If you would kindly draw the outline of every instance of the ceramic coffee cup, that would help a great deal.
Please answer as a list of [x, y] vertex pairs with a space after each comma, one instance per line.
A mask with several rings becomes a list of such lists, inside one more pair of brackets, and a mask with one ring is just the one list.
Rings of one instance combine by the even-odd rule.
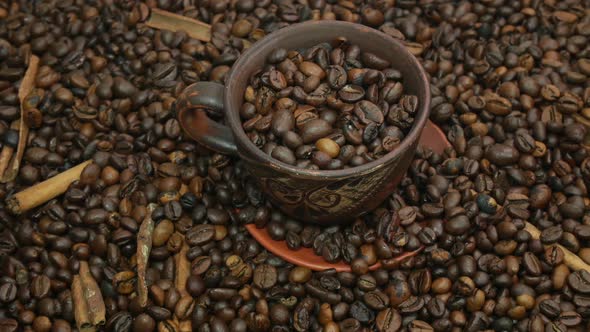
[[[422, 131], [428, 119], [430, 110], [430, 95], [428, 79], [418, 60], [398, 41], [379, 31], [357, 24], [335, 21], [309, 21], [284, 28], [270, 34], [247, 49], [234, 64], [223, 85], [211, 82], [198, 82], [187, 87], [179, 97], [175, 106], [181, 126], [190, 137], [207, 147], [220, 152], [239, 156], [246, 164], [248, 169], [272, 202], [286, 213], [299, 220], [323, 225], [346, 222], [376, 207], [392, 192], [407, 170], [412, 160]], [[417, 96], [419, 101], [418, 109], [412, 128], [397, 148], [380, 158], [357, 167], [338, 170], [310, 170], [298, 168], [274, 159], [254, 145], [243, 130], [239, 112], [250, 77], [264, 66], [267, 56], [276, 48], [295, 49], [309, 48], [321, 42], [329, 42], [338, 37], [344, 37], [352, 43], [359, 45], [362, 51], [371, 52], [389, 61], [403, 76], [404, 91]], [[207, 113], [223, 113], [225, 125], [215, 122], [208, 117]]]

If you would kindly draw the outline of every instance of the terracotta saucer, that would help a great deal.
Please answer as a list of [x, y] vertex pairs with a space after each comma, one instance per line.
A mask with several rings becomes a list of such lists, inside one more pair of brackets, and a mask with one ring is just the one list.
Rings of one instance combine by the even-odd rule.
[[[288, 248], [285, 241], [277, 241], [272, 239], [264, 227], [260, 229], [253, 224], [249, 224], [245, 226], [249, 232], [262, 246], [275, 255], [295, 265], [307, 267], [315, 271], [321, 271], [333, 268], [339, 272], [346, 272], [351, 270], [349, 265], [343, 261], [334, 264], [326, 262], [321, 256], [317, 256], [311, 248], [302, 248], [294, 251]], [[441, 153], [450, 145], [445, 135], [440, 128], [430, 121], [427, 121], [420, 138], [419, 144], [429, 148], [437, 153]], [[416, 255], [421, 251], [417, 250], [410, 253], [405, 253], [399, 256], [400, 260]], [[379, 263], [370, 266], [370, 270], [377, 270], [382, 264]]]

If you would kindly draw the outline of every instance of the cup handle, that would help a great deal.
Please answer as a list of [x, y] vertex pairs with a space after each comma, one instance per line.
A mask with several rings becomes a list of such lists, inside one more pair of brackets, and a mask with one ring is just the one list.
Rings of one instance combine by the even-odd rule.
[[237, 155], [237, 149], [233, 135], [229, 127], [214, 121], [207, 115], [207, 111], [223, 115], [226, 111], [224, 107], [224, 86], [220, 84], [212, 82], [198, 82], [192, 84], [185, 88], [176, 100], [176, 108], [178, 115], [178, 121], [185, 132], [194, 140], [208, 148], [226, 154]]

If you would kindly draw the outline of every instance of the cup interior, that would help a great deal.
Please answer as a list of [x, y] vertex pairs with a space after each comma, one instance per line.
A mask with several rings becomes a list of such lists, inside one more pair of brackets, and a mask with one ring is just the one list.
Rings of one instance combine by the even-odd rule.
[[267, 155], [250, 141], [243, 130], [238, 111], [243, 103], [243, 96], [252, 75], [264, 66], [267, 56], [274, 50], [278, 48], [284, 48], [288, 50], [309, 48], [322, 42], [330, 42], [339, 37], [345, 37], [352, 43], [359, 45], [361, 52], [371, 52], [390, 61], [393, 67], [401, 72], [403, 76], [404, 91], [417, 96], [419, 101], [418, 109], [413, 126], [399, 147], [379, 159], [357, 167], [340, 170], [332, 170], [314, 171], [314, 175], [318, 175], [340, 177], [371, 169], [382, 164], [411, 147], [414, 147], [429, 116], [430, 98], [429, 84], [425, 73], [419, 62], [405, 47], [402, 43], [379, 31], [362, 25], [352, 23], [335, 21], [311, 21], [290, 26], [272, 33], [256, 43], [239, 57], [226, 81], [225, 99], [226, 113], [226, 121], [231, 128], [240, 150], [245, 151], [258, 159], [260, 158], [280, 168], [284, 171], [300, 175], [306, 171], [276, 160]]

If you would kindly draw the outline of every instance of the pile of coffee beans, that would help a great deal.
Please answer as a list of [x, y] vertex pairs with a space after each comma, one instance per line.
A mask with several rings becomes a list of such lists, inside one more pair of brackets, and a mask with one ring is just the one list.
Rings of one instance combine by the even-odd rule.
[[[277, 241], [285, 241], [289, 249], [312, 248], [315, 254], [324, 258], [327, 262], [334, 263], [343, 261], [354, 266], [354, 262], [370, 266], [381, 260], [390, 259], [403, 253], [420, 249], [422, 241], [430, 245], [434, 239], [422, 239], [408, 230], [420, 231], [419, 223], [421, 220], [413, 209], [407, 208], [400, 213], [392, 213], [390, 209], [381, 207], [346, 225], [339, 225], [328, 227], [320, 227], [316, 225], [302, 223], [283, 214], [279, 210], [273, 209], [270, 213], [270, 218], [263, 220], [257, 219], [252, 222], [259, 228], [265, 227], [271, 238]], [[420, 234], [427, 234], [431, 231], [427, 228]], [[442, 227], [441, 223], [437, 221], [438, 228]]]
[[[590, 15], [586, 0], [458, 1], [408, 0], [385, 1], [311, 0], [85, 1], [80, 0], [0, 1], [0, 148], [17, 146], [18, 136], [13, 123], [21, 116], [18, 92], [31, 53], [40, 57], [35, 106], [42, 118], [31, 131], [17, 180], [0, 184], [0, 331], [76, 332], [71, 283], [85, 261], [102, 293], [106, 308], [104, 331], [182, 331], [177, 321], [189, 321], [197, 331], [322, 331], [326, 332], [411, 331], [590, 331], [590, 272], [571, 268], [559, 244], [590, 264], [590, 136]], [[268, 202], [240, 160], [208, 151], [184, 136], [176, 119], [175, 99], [187, 85], [199, 81], [222, 81], [246, 44], [292, 23], [324, 19], [364, 23], [400, 40], [420, 60], [429, 76], [433, 98], [431, 119], [444, 130], [452, 146], [440, 154], [420, 148], [395, 193], [378, 208], [344, 226], [321, 228], [288, 218]], [[8, 214], [4, 198], [92, 158], [93, 162], [65, 194], [19, 217]], [[291, 248], [309, 247], [327, 260], [351, 262], [351, 272], [315, 271], [290, 264], [266, 251], [247, 233], [244, 224], [265, 225], [275, 239], [284, 239]], [[196, 41], [183, 32], [157, 31], [144, 25], [152, 7], [208, 22], [213, 32], [210, 42]], [[155, 224], [146, 277], [148, 289], [148, 306], [141, 306], [137, 294], [137, 235], [151, 203], [158, 205], [152, 214]], [[190, 274], [185, 290], [174, 282], [183, 243], [187, 243]], [[300, 56], [327, 70], [310, 52], [327, 53], [329, 45], [321, 44], [312, 51], [302, 51]], [[258, 133], [270, 146], [284, 142], [272, 132], [268, 118], [269, 133]], [[424, 247], [418, 255], [394, 264], [390, 257]], [[354, 150], [365, 160], [375, 143], [362, 143]], [[277, 94], [261, 72], [255, 92], [265, 89]], [[541, 230], [536, 240], [525, 228], [526, 221]], [[330, 45], [332, 50], [355, 48], [343, 43]], [[365, 126], [352, 107], [348, 117]], [[298, 100], [292, 101], [307, 106], [318, 99]], [[370, 271], [372, 262], [382, 262], [380, 269]], [[370, 69], [361, 52], [356, 59]], [[370, 87], [361, 82], [367, 99]], [[316, 108], [318, 119], [327, 111]], [[381, 130], [373, 142], [382, 141]]]
[[331, 43], [325, 42], [301, 51], [278, 48], [267, 57], [265, 68], [251, 78], [244, 94], [244, 102], [240, 110], [243, 127], [250, 140], [270, 156], [284, 163], [307, 169], [327, 169], [332, 170], [358, 166], [381, 157], [397, 147], [412, 127], [419, 102], [416, 96], [404, 93], [403, 78], [399, 70], [392, 68], [390, 62], [372, 53], [361, 50], [359, 46], [349, 42], [342, 36]]

